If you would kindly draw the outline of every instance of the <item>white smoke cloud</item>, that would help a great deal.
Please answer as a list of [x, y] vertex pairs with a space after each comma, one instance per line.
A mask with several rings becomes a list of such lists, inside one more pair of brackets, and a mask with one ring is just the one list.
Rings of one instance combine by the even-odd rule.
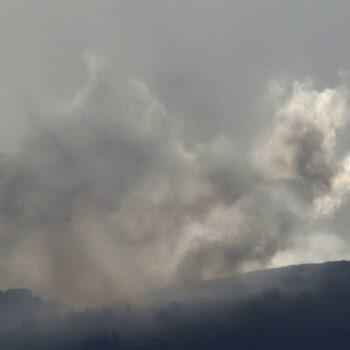
[[208, 141], [195, 142], [190, 148], [185, 141], [188, 137], [182, 120], [169, 110], [142, 80], [120, 81], [105, 59], [90, 53], [85, 56], [88, 73], [87, 81], [64, 106], [46, 116], [36, 117], [19, 151], [2, 159], [0, 165], [0, 219], [2, 223], [0, 257], [1, 288], [23, 285], [47, 296], [60, 298], [77, 305], [105, 302], [174, 281], [217, 277], [241, 270], [248, 266], [269, 264], [272, 258], [296, 244], [294, 238], [341, 203], [347, 192], [349, 182], [348, 161], [339, 160], [336, 154], [337, 131], [344, 127], [348, 115], [346, 86], [319, 91], [310, 83], [295, 83], [291, 92], [281, 87], [284, 97], [275, 96], [276, 116], [265, 138], [255, 145], [250, 159], [222, 132]]
[[347, 90], [345, 86], [341, 86], [335, 89], [326, 89], [322, 91], [318, 91], [313, 87], [312, 82], [308, 81], [303, 83], [295, 82], [290, 96], [277, 107], [276, 118], [273, 126], [255, 155], [264, 176], [269, 179], [292, 181], [298, 182], [311, 204], [315, 215], [321, 215], [332, 210], [341, 200], [346, 191], [348, 184], [348, 160], [338, 160], [336, 154], [337, 131], [343, 127], [348, 120], [347, 97]]
[[[315, 89], [311, 81], [301, 83], [296, 81], [289, 91], [287, 87], [274, 83], [271, 98], [276, 110], [275, 117], [271, 126], [261, 140], [254, 145], [252, 160], [252, 164], [261, 180], [231, 206], [211, 212], [202, 223], [202, 240], [196, 239], [180, 265], [180, 274], [192, 279], [195, 275], [204, 278], [211, 278], [221, 274], [231, 273], [236, 270], [268, 264], [275, 255], [281, 256], [282, 252], [293, 250], [297, 245], [298, 255], [303, 251], [305, 255], [309, 249], [295, 238], [309, 234], [308, 241], [312, 241], [313, 229], [317, 222], [330, 215], [343, 201], [349, 188], [349, 158], [339, 160], [336, 154], [337, 132], [344, 127], [348, 119], [347, 90], [345, 86], [319, 91]], [[315, 244], [320, 245], [317, 231]], [[329, 245], [325, 238], [325, 246]]]

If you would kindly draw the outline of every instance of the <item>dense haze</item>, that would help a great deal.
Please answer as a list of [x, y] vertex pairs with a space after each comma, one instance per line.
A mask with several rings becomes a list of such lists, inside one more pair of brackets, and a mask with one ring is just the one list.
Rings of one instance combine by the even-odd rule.
[[349, 204], [347, 196], [350, 183], [349, 130], [349, 76], [350, 48], [348, 44], [350, 4], [346, 1], [330, 2], [308, 1], [137, 1], [15, 1], [3, 0], [0, 6], [1, 75], [0, 90], [0, 146], [2, 150], [0, 162], [0, 289], [26, 287], [47, 298], [58, 298], [74, 306], [96, 305], [137, 294], [159, 286], [220, 277], [257, 268], [305, 262], [347, 258], [349, 251]]

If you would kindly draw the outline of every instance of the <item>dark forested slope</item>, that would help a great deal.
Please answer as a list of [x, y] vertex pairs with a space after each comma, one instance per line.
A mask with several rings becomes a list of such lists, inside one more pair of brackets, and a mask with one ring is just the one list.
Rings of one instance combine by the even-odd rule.
[[113, 306], [60, 315], [54, 304], [45, 302], [24, 290], [11, 290], [0, 294], [0, 323], [1, 327], [0, 348], [8, 350], [32, 349], [53, 350], [156, 349], [309, 349], [349, 349], [350, 343], [350, 263], [344, 261], [319, 264], [310, 264], [258, 271], [223, 279], [207, 281], [160, 289], [146, 294], [128, 303], [117, 303]]

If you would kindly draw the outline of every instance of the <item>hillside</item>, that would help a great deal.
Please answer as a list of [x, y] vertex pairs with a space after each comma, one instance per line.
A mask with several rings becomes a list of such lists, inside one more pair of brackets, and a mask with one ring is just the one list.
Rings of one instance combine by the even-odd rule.
[[31, 348], [46, 350], [124, 350], [225, 349], [249, 350], [258, 349], [291, 349], [344, 350], [350, 348], [350, 262], [339, 261], [320, 264], [310, 264], [263, 270], [234, 276], [226, 278], [168, 287], [149, 292], [128, 303], [120, 303], [107, 307], [70, 313], [60, 316], [51, 303], [46, 303], [25, 290], [12, 290], [0, 293], [0, 320], [2, 328], [0, 335], [0, 349], [19, 350]]

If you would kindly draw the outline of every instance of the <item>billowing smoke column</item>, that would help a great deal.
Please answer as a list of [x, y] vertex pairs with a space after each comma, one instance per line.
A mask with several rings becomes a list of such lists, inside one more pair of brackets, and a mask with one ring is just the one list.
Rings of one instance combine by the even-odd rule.
[[205, 238], [194, 242], [180, 265], [180, 273], [191, 278], [195, 276], [210, 277], [244, 267], [248, 263], [258, 262], [266, 264], [279, 252], [286, 250], [295, 243], [295, 238], [301, 235], [311, 235], [313, 226], [317, 225], [317, 221], [332, 213], [341, 203], [349, 187], [349, 160], [339, 161], [335, 156], [336, 131], [345, 125], [347, 114], [345, 87], [320, 91], [315, 90], [310, 82], [295, 83], [291, 91], [284, 91], [283, 87], [275, 85], [271, 91], [277, 110], [275, 119], [263, 139], [254, 146], [251, 166], [255, 169], [259, 180], [231, 206], [223, 208], [218, 207], [207, 215], [205, 223], [201, 223]]
[[273, 99], [276, 106], [275, 119], [265, 136], [254, 145], [252, 152], [241, 152], [230, 139], [219, 134], [212, 141], [189, 145], [184, 142], [182, 124], [142, 81], [135, 80], [125, 83], [117, 80], [102, 58], [89, 54], [85, 56], [89, 73], [87, 82], [67, 105], [45, 116], [36, 116], [31, 119], [31, 129], [17, 154], [3, 155], [0, 165], [0, 209], [1, 231], [0, 263], [1, 289], [22, 285], [46, 296], [57, 297], [73, 304], [82, 305], [103, 303], [157, 286], [176, 282], [223, 276], [249, 267], [269, 264], [274, 256], [293, 247], [301, 236], [340, 206], [349, 186], [349, 161], [337, 159], [335, 149], [338, 130], [342, 128], [347, 118], [346, 87], [317, 91], [311, 83], [295, 83], [291, 90], [275, 85]]

